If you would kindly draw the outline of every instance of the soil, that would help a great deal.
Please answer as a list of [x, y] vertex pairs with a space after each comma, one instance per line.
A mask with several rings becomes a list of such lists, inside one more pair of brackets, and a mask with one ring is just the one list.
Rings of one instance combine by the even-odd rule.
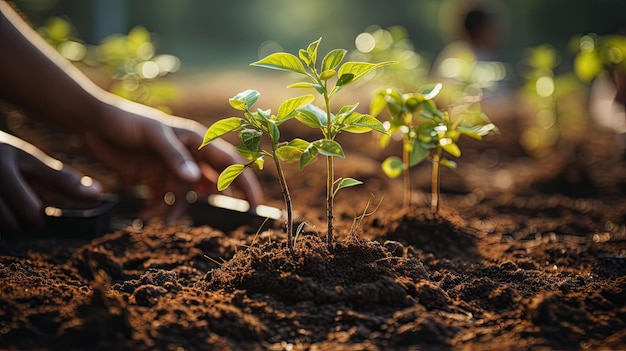
[[[245, 225], [226, 234], [209, 226], [191, 227], [182, 222], [166, 225], [155, 219], [142, 229], [126, 228], [88, 241], [57, 238], [0, 244], [0, 349], [213, 350], [626, 350], [626, 164], [613, 134], [590, 127], [575, 137], [563, 140], [548, 158], [533, 158], [517, 145], [515, 121], [500, 124], [502, 135], [488, 138], [483, 142], [465, 141], [457, 172], [445, 171], [442, 176], [442, 209], [436, 216], [429, 211], [429, 164], [419, 165], [412, 172], [412, 207], [402, 209], [402, 181], [386, 179], [378, 166], [385, 153], [376, 150], [374, 137], [343, 138], [348, 158], [336, 161], [337, 175], [363, 179], [366, 185], [343, 190], [336, 199], [336, 242], [328, 246], [325, 239], [324, 162], [314, 163], [306, 174], [286, 166], [298, 218], [307, 223], [291, 251], [286, 247], [284, 234], [279, 227], [260, 233]], [[281, 197], [270, 167], [259, 175], [266, 186], [270, 204], [281, 207]]]

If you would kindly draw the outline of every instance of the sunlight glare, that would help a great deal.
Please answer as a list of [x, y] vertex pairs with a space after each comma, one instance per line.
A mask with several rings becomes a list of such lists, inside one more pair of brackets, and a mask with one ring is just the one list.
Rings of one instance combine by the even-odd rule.
[[355, 42], [356, 49], [360, 51], [360, 52], [367, 53], [371, 52], [375, 47], [376, 45], [376, 41], [373, 35], [369, 33], [361, 33], [356, 37]]
[[542, 97], [547, 97], [551, 96], [554, 92], [555, 87], [553, 79], [550, 77], [544, 76], [537, 79], [536, 84], [536, 90], [538, 95]]

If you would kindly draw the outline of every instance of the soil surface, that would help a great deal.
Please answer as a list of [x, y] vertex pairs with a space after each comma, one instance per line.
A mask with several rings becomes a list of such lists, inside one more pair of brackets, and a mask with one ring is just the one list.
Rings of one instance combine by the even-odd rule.
[[[342, 190], [336, 200], [336, 243], [325, 244], [324, 162], [317, 161], [304, 173], [289, 165], [287, 171], [298, 219], [307, 222], [292, 251], [287, 248], [281, 226], [259, 233], [247, 226], [226, 233], [208, 226], [195, 227], [180, 223], [166, 225], [156, 220], [139, 229], [127, 228], [90, 240], [51, 239], [0, 244], [0, 349], [211, 350], [626, 350], [626, 171], [622, 153], [613, 135], [588, 127], [583, 136], [563, 140], [548, 158], [529, 157], [517, 143], [515, 122], [501, 122], [502, 135], [487, 138], [485, 142], [465, 141], [457, 173], [446, 170], [442, 175], [443, 198], [440, 213], [434, 216], [429, 209], [430, 166], [426, 163], [412, 170], [413, 190], [411, 208], [402, 209], [402, 180], [387, 180], [380, 170], [380, 159], [397, 150], [377, 151], [374, 135], [342, 139], [348, 158], [336, 161], [336, 175], [362, 179], [366, 185]], [[258, 175], [267, 186], [268, 203], [281, 208], [280, 192], [271, 168]]]

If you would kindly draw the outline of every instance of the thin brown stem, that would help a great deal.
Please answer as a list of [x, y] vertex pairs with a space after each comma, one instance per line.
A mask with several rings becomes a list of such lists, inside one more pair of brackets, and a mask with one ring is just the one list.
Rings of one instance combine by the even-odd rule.
[[284, 200], [287, 213], [287, 221], [286, 225], [287, 239], [288, 248], [291, 249], [293, 248], [293, 219], [292, 202], [290, 194], [284, 174], [282, 167], [279, 160], [276, 155], [276, 145], [272, 144], [273, 152], [273, 158], [275, 162], [282, 194]]
[[331, 156], [327, 156], [327, 212], [327, 226], [328, 230], [327, 235], [327, 243], [330, 248], [333, 241], [333, 220], [334, 194], [333, 190], [334, 184], [334, 172], [333, 159]]
[[405, 135], [403, 145], [403, 177], [404, 177], [403, 181], [404, 185], [403, 204], [404, 208], [408, 208], [410, 206], [411, 188], [411, 182], [409, 169], [410, 165], [410, 151], [408, 145], [408, 139]]
[[440, 185], [439, 186], [440, 174], [440, 166], [442, 150], [440, 147], [437, 147], [437, 151], [433, 158], [432, 184], [432, 188], [431, 193], [432, 191], [431, 212], [434, 213], [438, 213], [439, 209]]

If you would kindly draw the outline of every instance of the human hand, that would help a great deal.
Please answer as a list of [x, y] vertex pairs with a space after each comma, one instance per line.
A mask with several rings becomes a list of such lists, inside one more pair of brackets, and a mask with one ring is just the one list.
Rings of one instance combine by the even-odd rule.
[[56, 205], [68, 200], [79, 202], [97, 200], [101, 193], [101, 186], [89, 177], [84, 176], [57, 160], [47, 155], [33, 145], [7, 133], [0, 131], [0, 232], [4, 234], [7, 232], [14, 233], [44, 228], [45, 224], [44, 217], [44, 206], [49, 205]]
[[[215, 186], [219, 172], [233, 163], [242, 161], [231, 144], [221, 141], [199, 150], [206, 128], [194, 121], [165, 114], [155, 109], [128, 101], [117, 100], [104, 104], [92, 127], [82, 132], [86, 146], [102, 163], [116, 172], [124, 186], [144, 185], [148, 187], [152, 200], [137, 215], [144, 220], [156, 216], [161, 216], [167, 222], [174, 220], [183, 215], [186, 209], [185, 195], [192, 189], [204, 194], [218, 191]], [[248, 171], [241, 175], [234, 184], [254, 207], [264, 200], [260, 185], [252, 172]]]

